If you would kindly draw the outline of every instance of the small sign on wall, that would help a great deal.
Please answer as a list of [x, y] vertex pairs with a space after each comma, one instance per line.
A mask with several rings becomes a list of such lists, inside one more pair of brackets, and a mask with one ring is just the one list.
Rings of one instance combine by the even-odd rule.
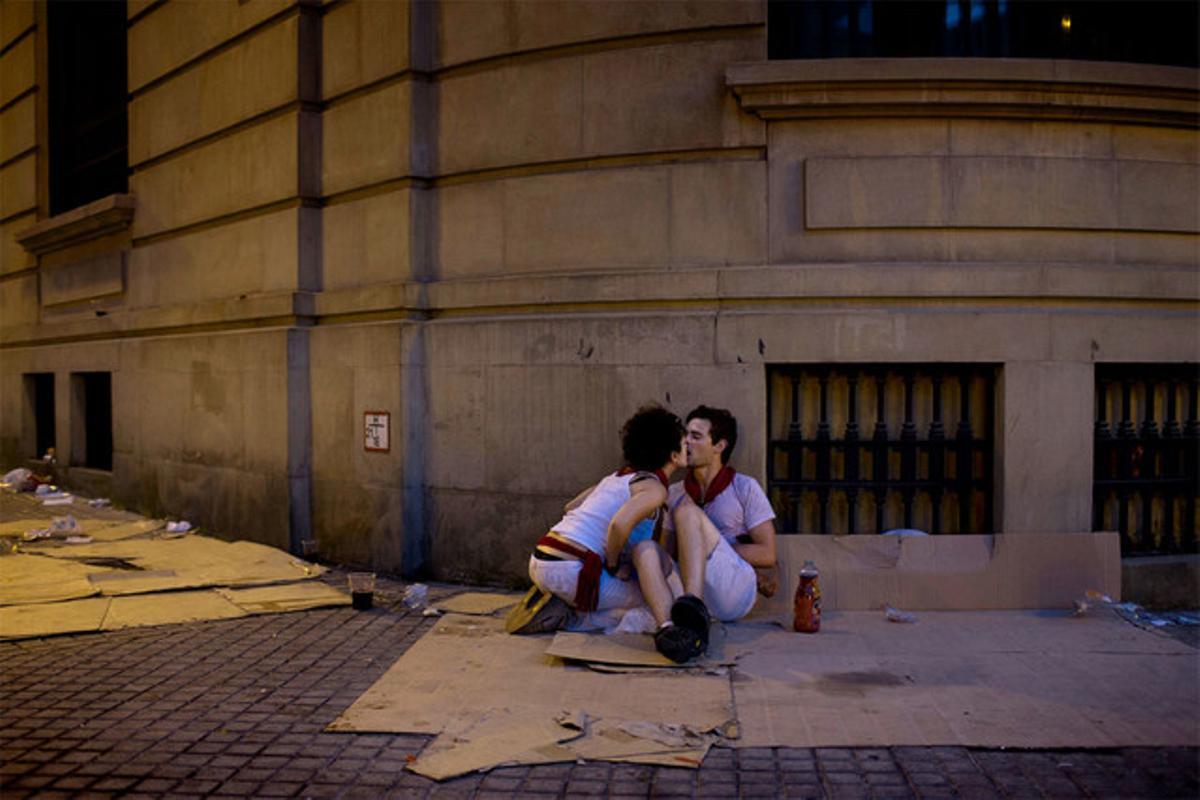
[[364, 450], [372, 452], [390, 452], [390, 412], [382, 411], [365, 411], [364, 416]]

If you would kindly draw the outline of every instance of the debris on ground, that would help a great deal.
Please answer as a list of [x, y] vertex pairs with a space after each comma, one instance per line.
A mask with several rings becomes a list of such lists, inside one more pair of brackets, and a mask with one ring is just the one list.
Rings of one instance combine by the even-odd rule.
[[918, 621], [916, 616], [910, 612], [903, 611], [895, 608], [889, 605], [884, 605], [883, 610], [887, 621], [895, 623], [915, 623]]
[[405, 607], [412, 609], [421, 609], [426, 606], [428, 598], [428, 588], [427, 584], [418, 583], [407, 586], [402, 601]]

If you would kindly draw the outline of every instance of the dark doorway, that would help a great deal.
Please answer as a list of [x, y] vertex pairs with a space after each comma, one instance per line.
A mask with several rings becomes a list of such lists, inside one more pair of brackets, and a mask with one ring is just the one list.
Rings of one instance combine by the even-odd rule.
[[75, 403], [76, 419], [82, 426], [82, 435], [77, 438], [73, 461], [81, 466], [108, 471], [112, 469], [113, 436], [112, 431], [112, 396], [111, 373], [105, 372], [77, 373], [73, 376], [76, 393]]
[[40, 458], [51, 448], [55, 447], [56, 434], [55, 419], [55, 377], [53, 373], [31, 373], [24, 376], [28, 407], [32, 412], [35, 452], [31, 455], [36, 458]]

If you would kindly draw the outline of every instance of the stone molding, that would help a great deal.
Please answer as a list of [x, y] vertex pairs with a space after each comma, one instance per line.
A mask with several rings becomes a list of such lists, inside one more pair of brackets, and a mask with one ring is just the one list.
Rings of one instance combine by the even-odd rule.
[[1189, 128], [1200, 128], [1200, 70], [1155, 65], [1055, 60], [902, 58], [898, 59], [843, 59], [775, 61], [734, 64], [726, 69], [726, 84], [744, 110], [766, 120], [888, 117], [995, 118], [1141, 124]]
[[16, 239], [30, 253], [40, 256], [72, 247], [102, 237], [128, 230], [132, 224], [136, 204], [133, 194], [114, 194], [41, 221], [17, 234]]

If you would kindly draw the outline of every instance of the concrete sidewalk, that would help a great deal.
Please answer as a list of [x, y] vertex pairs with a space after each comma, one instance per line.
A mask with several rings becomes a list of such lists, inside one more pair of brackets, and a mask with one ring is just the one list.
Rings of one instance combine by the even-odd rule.
[[[367, 689], [432, 623], [398, 602], [404, 585], [382, 580], [375, 610], [329, 609], [0, 644], [0, 670], [5, 688], [0, 699], [0, 789], [4, 798], [37, 797], [518, 797], [543, 796], [662, 797], [1196, 797], [1200, 791], [1200, 751], [1193, 747], [1011, 751], [952, 747], [714, 749], [698, 770], [601, 763], [584, 763], [499, 769], [438, 784], [407, 772], [403, 767], [431, 741], [429, 736], [326, 733], [323, 729]], [[345, 578], [333, 571], [323, 579], [340, 586]]]

